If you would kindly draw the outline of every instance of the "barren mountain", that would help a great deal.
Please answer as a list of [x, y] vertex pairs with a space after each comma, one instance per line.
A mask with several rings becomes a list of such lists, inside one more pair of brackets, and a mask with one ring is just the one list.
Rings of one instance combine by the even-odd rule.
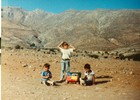
[[60, 41], [65, 41], [69, 42], [75, 46], [76, 47], [82, 49], [103, 50], [110, 50], [115, 49], [120, 47], [124, 47], [139, 44], [140, 42], [140, 11], [138, 10], [104, 10], [100, 9], [89, 11], [83, 10], [79, 11], [75, 10], [69, 10], [62, 13], [56, 14], [51, 13], [47, 12], [37, 9], [33, 11], [27, 11], [21, 8], [15, 7], [4, 7], [1, 9], [2, 13], [2, 40], [4, 41], [1, 46], [11, 46], [20, 45], [24, 47], [28, 47], [32, 46], [39, 47], [54, 47], [58, 45]]

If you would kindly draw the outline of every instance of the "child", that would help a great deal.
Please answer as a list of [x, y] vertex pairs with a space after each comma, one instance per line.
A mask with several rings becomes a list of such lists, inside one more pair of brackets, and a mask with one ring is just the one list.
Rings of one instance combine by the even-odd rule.
[[93, 71], [91, 70], [90, 65], [91, 64], [85, 64], [84, 68], [85, 70], [84, 74], [85, 76], [82, 80], [80, 77], [80, 84], [82, 85], [86, 85], [84, 86], [88, 85], [92, 85], [95, 84], [95, 75]]
[[43, 70], [41, 73], [41, 83], [45, 85], [50, 84], [50, 85], [54, 85], [54, 82], [49, 79], [52, 78], [52, 75], [50, 71], [49, 72], [50, 66], [50, 64], [46, 63], [45, 65], [44, 63]]
[[61, 72], [60, 81], [65, 81], [64, 75], [64, 71], [66, 71], [66, 76], [70, 71], [70, 58], [71, 54], [73, 51], [74, 49], [75, 51], [75, 48], [67, 43], [65, 42], [61, 42], [58, 46], [58, 47], [62, 54], [61, 67]]

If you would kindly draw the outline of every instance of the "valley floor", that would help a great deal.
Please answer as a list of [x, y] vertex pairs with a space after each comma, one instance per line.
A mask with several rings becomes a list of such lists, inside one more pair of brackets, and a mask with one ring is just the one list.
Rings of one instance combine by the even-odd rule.
[[84, 71], [83, 68], [84, 64], [89, 63], [90, 63], [96, 75], [96, 85], [90, 86], [81, 86], [77, 84], [58, 83], [58, 86], [47, 86], [40, 84], [40, 73], [42, 69], [42, 65], [45, 63], [50, 63], [51, 65], [51, 69], [50, 69], [53, 75], [53, 80], [59, 80], [61, 67], [60, 64], [61, 54], [54, 55], [50, 54], [45, 54], [42, 52], [37, 51], [33, 50], [25, 50], [27, 49], [19, 50], [14, 50], [2, 49], [2, 57], [1, 61], [2, 65], [2, 100], [57, 100], [140, 100], [140, 66], [140, 62], [136, 61], [128, 61], [112, 59], [95, 59], [87, 57], [72, 57], [71, 62], [71, 71], [78, 71], [82, 72], [82, 76]]

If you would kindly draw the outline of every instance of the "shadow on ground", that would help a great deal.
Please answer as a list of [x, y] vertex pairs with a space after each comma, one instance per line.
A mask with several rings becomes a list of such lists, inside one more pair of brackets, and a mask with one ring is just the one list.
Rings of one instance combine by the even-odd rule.
[[[110, 79], [114, 78], [111, 76], [100, 75], [102, 76], [97, 76], [96, 78], [96, 82], [95, 83], [96, 85], [103, 84], [110, 82]], [[97, 79], [101, 79], [99, 80], [98, 80]], [[104, 80], [100, 80], [102, 79]], [[106, 80], [105, 81], [105, 79], [106, 79]]]
[[96, 76], [96, 79], [108, 78], [114, 78], [112, 76], [108, 76], [102, 75], [100, 76]]

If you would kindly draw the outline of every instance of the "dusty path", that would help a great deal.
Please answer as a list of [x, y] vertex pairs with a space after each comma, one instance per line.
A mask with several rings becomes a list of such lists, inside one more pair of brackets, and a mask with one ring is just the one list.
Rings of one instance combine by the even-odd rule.
[[2, 100], [45, 100], [43, 99], [50, 100], [140, 100], [140, 95], [139, 97], [140, 91], [140, 62], [132, 61], [127, 61], [111, 59], [99, 59], [101, 60], [84, 57], [73, 57], [71, 61], [71, 71], [81, 71], [83, 74], [83, 65], [86, 63], [90, 63], [92, 67], [96, 74], [96, 85], [92, 86], [88, 86], [84, 87], [77, 84], [71, 84], [59, 83], [58, 86], [47, 86], [40, 84], [40, 79], [39, 79], [42, 68], [40, 66], [47, 62], [51, 64], [51, 70], [53, 74], [53, 80], [59, 80], [60, 72], [60, 54], [55, 55], [45, 54], [43, 52], [39, 52], [31, 50], [2, 50]]

